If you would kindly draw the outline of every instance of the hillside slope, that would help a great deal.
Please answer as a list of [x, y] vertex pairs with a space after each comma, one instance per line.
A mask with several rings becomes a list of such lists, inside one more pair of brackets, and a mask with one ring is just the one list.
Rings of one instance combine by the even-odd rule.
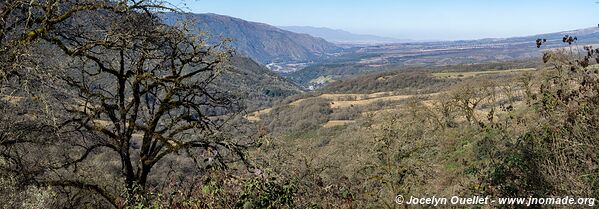
[[166, 13], [163, 17], [167, 24], [172, 25], [181, 20], [194, 20], [198, 30], [212, 35], [216, 38], [224, 37], [233, 39], [232, 46], [236, 48], [237, 52], [247, 56], [263, 64], [267, 64], [273, 62], [307, 61], [325, 57], [330, 53], [336, 52], [341, 49], [335, 45], [321, 38], [316, 38], [306, 34], [300, 34], [287, 31], [262, 23], [251, 22], [236, 18], [214, 14], [196, 14], [188, 13], [183, 15], [172, 13]]
[[223, 88], [239, 97], [248, 108], [249, 111], [271, 106], [273, 101], [282, 98], [299, 93], [302, 91], [298, 86], [284, 78], [255, 62], [252, 59], [243, 57], [234, 57], [229, 61], [230, 68], [221, 75], [216, 83], [219, 87]]

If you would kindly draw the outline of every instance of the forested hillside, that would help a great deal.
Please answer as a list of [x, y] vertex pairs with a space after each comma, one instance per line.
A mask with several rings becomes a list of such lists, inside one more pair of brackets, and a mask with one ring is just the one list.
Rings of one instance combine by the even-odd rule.
[[327, 57], [329, 53], [339, 52], [340, 48], [333, 44], [321, 38], [317, 38], [304, 34], [300, 34], [287, 31], [266, 24], [251, 22], [236, 18], [214, 14], [187, 14], [167, 13], [162, 16], [167, 24], [173, 25], [178, 21], [191, 21], [193, 25], [193, 30], [197, 32], [205, 32], [213, 36], [217, 41], [223, 38], [228, 38], [232, 39], [232, 46], [236, 48], [241, 55], [248, 56], [263, 64], [268, 64], [272, 62], [308, 61]]
[[301, 93], [302, 89], [295, 84], [255, 62], [252, 59], [243, 57], [232, 57], [229, 61], [230, 68], [224, 70], [215, 83], [220, 88], [226, 89], [236, 95], [244, 104], [248, 111], [252, 111], [272, 106], [275, 101], [280, 100], [286, 97]]
[[[259, 152], [258, 159], [277, 173], [295, 181], [303, 206], [316, 205], [326, 208], [378, 208], [382, 207], [402, 208], [393, 202], [397, 195], [417, 197], [433, 194], [442, 198], [457, 194], [497, 197], [538, 197], [559, 196], [592, 197], [597, 194], [596, 132], [592, 124], [596, 123], [597, 88], [599, 65], [588, 66], [570, 63], [567, 52], [547, 52], [547, 64], [540, 65], [535, 69], [519, 69], [492, 71], [464, 71], [394, 72], [369, 75], [331, 85], [312, 95], [290, 98], [271, 109], [254, 113], [272, 132], [270, 143]], [[594, 205], [594, 202], [585, 202], [582, 207]], [[493, 203], [490, 207], [503, 207]]]
[[[599, 190], [599, 49], [591, 44], [595, 29], [573, 31], [585, 35], [578, 37], [563, 33], [562, 42], [556, 41], [557, 34], [549, 34], [548, 39], [523, 37], [518, 44], [496, 48], [495, 44], [506, 40], [485, 40], [360, 47], [334, 57], [323, 56], [337, 48], [320, 39], [291, 33], [265, 25], [217, 15], [197, 15], [199, 21], [164, 19], [189, 15], [167, 2], [150, 0], [0, 0], [0, 208], [409, 208], [428, 208], [436, 205], [424, 202], [408, 203], [411, 198], [443, 197], [536, 198], [544, 201], [556, 198], [573, 199], [567, 204], [515, 203], [460, 203], [435, 206], [466, 208], [573, 208], [594, 207]], [[283, 77], [256, 61], [316, 59], [328, 60]], [[299, 84], [327, 84], [314, 91], [303, 90]], [[234, 40], [219, 37], [219, 31], [235, 35]], [[460, 44], [490, 42], [479, 48]], [[515, 57], [495, 56], [495, 49]]]

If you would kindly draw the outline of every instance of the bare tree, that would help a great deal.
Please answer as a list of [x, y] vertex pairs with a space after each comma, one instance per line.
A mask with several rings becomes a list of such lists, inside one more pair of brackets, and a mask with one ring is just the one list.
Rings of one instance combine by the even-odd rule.
[[158, 11], [171, 10], [164, 1], [156, 0], [10, 0], [10, 1], [0, 1], [0, 78], [5, 78], [9, 76], [26, 76], [24, 71], [32, 67], [25, 64], [30, 54], [26, 50], [33, 45], [37, 44], [42, 35], [53, 32], [60, 32], [59, 28], [64, 25], [69, 21], [77, 18], [80, 14], [92, 11], [101, 11], [105, 13], [122, 14], [132, 12], [143, 12], [147, 14]]
[[479, 107], [483, 101], [490, 99], [494, 95], [495, 87], [489, 82], [483, 81], [478, 82], [474, 82], [466, 83], [460, 86], [455, 90], [450, 95], [456, 107], [462, 111], [468, 123], [477, 124], [479, 121], [476, 115], [476, 111]]
[[[20, 125], [8, 127], [7, 134], [2, 134], [0, 151], [8, 166], [1, 167], [8, 173], [19, 176], [22, 183], [62, 188], [66, 191], [91, 192], [115, 207], [142, 202], [153, 170], [165, 159], [173, 155], [184, 155], [198, 166], [223, 166], [234, 161], [244, 161], [244, 150], [253, 143], [248, 140], [235, 140], [220, 131], [226, 121], [238, 112], [237, 103], [225, 92], [221, 92], [214, 82], [231, 53], [224, 43], [210, 45], [201, 37], [194, 36], [182, 27], [166, 26], [151, 12], [151, 8], [162, 8], [152, 1], [31, 1], [39, 4], [28, 4], [24, 1], [0, 4], [2, 17], [14, 15], [12, 26], [3, 22], [1, 38], [11, 37], [2, 50], [14, 50], [19, 42], [37, 40], [36, 46], [28, 46], [30, 54], [39, 54], [43, 58], [55, 56], [53, 60], [32, 59], [33, 65], [53, 69], [46, 78], [52, 81], [37, 82], [49, 86], [37, 86], [47, 99], [44, 104], [32, 103], [24, 115], [44, 114], [41, 110], [45, 107], [53, 110], [46, 120], [37, 119], [19, 121]], [[17, 55], [2, 58], [2, 71], [20, 74], [7, 63]], [[28, 9], [40, 17], [24, 17], [26, 10], [16, 15], [5, 9]], [[17, 26], [26, 36], [18, 36], [12, 30]], [[120, 162], [117, 170], [111, 162]], [[8, 123], [9, 118], [3, 118], [2, 124]]]

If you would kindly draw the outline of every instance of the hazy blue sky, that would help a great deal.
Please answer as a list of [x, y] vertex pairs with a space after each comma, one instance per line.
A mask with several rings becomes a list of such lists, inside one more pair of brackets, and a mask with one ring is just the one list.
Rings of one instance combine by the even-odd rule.
[[326, 27], [345, 30], [356, 33], [371, 34], [398, 38], [421, 39], [469, 39], [493, 37], [506, 37], [536, 34], [591, 27], [596, 27], [599, 22], [599, 5], [593, 0], [411, 0], [274, 0], [168, 0], [173, 4], [186, 10], [196, 13], [216, 13], [269, 24], [277, 26], [309, 26]]

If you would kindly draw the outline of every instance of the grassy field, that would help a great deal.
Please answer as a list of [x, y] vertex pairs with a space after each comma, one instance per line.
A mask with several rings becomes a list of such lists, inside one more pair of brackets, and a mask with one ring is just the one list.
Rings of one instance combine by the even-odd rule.
[[357, 122], [354, 120], [331, 120], [322, 126], [324, 128], [329, 128], [338, 126], [342, 126], [354, 123]]
[[253, 122], [258, 121], [260, 120], [260, 116], [267, 114], [271, 112], [272, 108], [269, 108], [265, 109], [257, 111], [250, 113], [246, 116], [244, 117], [248, 120]]
[[14, 105], [14, 104], [18, 104], [24, 99], [23, 97], [13, 96], [0, 96], [0, 99], [5, 101]]
[[[396, 95], [392, 92], [378, 92], [370, 94], [322, 94], [316, 97], [326, 99], [331, 101], [331, 108], [344, 108], [349, 107], [353, 105], [365, 105], [373, 103], [379, 101], [395, 101], [405, 99], [411, 97], [415, 95]], [[307, 99], [300, 99], [290, 103], [291, 106], [296, 106], [300, 103], [307, 100]]]
[[483, 75], [502, 74], [518, 73], [531, 71], [535, 71], [537, 69], [533, 68], [526, 68], [522, 69], [500, 70], [483, 71], [463, 72], [445, 72], [433, 73], [434, 76], [438, 78], [447, 78], [451, 79], [464, 78], [468, 78], [475, 77]]
[[[378, 185], [400, 186], [387, 190], [383, 187], [374, 186], [382, 196], [380, 200], [384, 202], [400, 191], [406, 194], [428, 194], [449, 195], [459, 192], [467, 192], [479, 184], [479, 176], [483, 176], [481, 155], [480, 144], [495, 134], [487, 124], [492, 124], [509, 121], [533, 121], [529, 107], [524, 100], [526, 93], [519, 79], [509, 76], [491, 76], [480, 79], [475, 77], [494, 74], [522, 76], [516, 73], [533, 71], [533, 69], [516, 69], [501, 71], [436, 73], [440, 79], [454, 79], [461, 75], [464, 79], [435, 93], [417, 94], [402, 94], [384, 91], [366, 94], [350, 93], [346, 94], [330, 93], [297, 100], [289, 103], [290, 106], [300, 108], [307, 103], [324, 99], [331, 110], [331, 117], [317, 126], [290, 134], [282, 134], [280, 140], [273, 140], [281, 153], [290, 153], [288, 159], [284, 159], [285, 172], [296, 171], [294, 175], [313, 174], [324, 182], [339, 182], [346, 177], [353, 182], [358, 182], [362, 179], [371, 179], [362, 184], [355, 184], [351, 187]], [[515, 125], [509, 128], [509, 133], [525, 132], [525, 128]], [[345, 113], [352, 118], [334, 118]], [[394, 180], [403, 178], [404, 182], [399, 184]], [[356, 199], [370, 197], [356, 195]]]
[[[362, 109], [359, 114], [363, 116], [370, 114], [393, 114], [403, 107], [397, 103], [417, 97], [423, 100], [422, 104], [431, 108], [437, 101], [437, 96], [446, 92], [445, 90], [437, 93], [427, 94], [414, 94], [400, 95], [396, 92], [385, 91], [365, 94], [351, 93], [326, 93], [307, 98], [299, 99], [289, 103], [288, 106], [293, 107], [297, 107], [304, 102], [317, 98], [327, 100], [330, 108], [334, 111], [342, 111], [349, 110], [353, 108], [357, 108]], [[485, 75], [506, 75], [527, 72], [536, 71], [532, 68], [524, 68], [522, 69], [503, 70], [464, 72], [447, 72], [433, 73], [433, 76], [442, 79], [473, 78]], [[271, 112], [273, 108], [269, 108], [250, 113], [245, 118], [252, 122], [258, 122], [263, 117]], [[339, 120], [331, 119], [326, 123], [321, 125], [324, 128], [344, 126], [354, 123], [356, 120]], [[476, 118], [485, 118], [491, 109], [487, 108], [480, 108], [475, 111]], [[504, 100], [508, 99], [503, 95], [501, 87], [497, 87], [496, 91], [500, 93], [496, 95], [496, 99]], [[522, 89], [512, 92], [522, 96]], [[363, 107], [368, 107], [368, 110], [364, 110]], [[466, 120], [463, 117], [460, 121]]]
[[330, 105], [330, 107], [334, 109], [339, 108], [348, 108], [356, 106], [364, 106], [373, 104], [377, 102], [382, 102], [399, 101], [407, 99], [412, 97], [415, 95], [400, 95], [396, 96], [386, 96], [380, 97], [361, 100], [339, 101], [332, 101]]
[[335, 81], [332, 76], [321, 76], [319, 77], [314, 79], [310, 81], [309, 82], [309, 83], [314, 84], [321, 84], [333, 82]]

